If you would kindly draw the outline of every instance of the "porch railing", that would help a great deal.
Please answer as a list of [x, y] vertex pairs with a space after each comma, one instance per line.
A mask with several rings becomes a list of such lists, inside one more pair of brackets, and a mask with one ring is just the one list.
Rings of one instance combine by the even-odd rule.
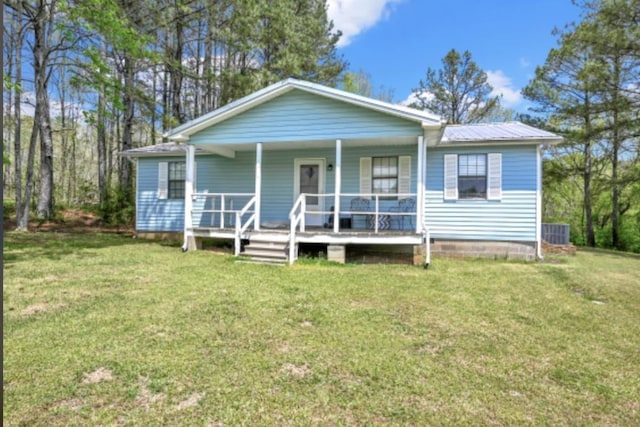
[[[338, 219], [352, 218], [356, 217], [365, 223], [351, 224], [351, 228], [366, 228], [373, 229], [374, 233], [387, 229], [404, 230], [409, 231], [415, 228], [417, 216], [416, 193], [408, 193], [394, 194], [392, 198], [385, 194], [349, 193], [340, 193], [340, 206], [337, 213], [334, 208], [334, 194], [329, 193], [319, 194], [304, 193], [299, 196], [290, 212], [289, 218], [290, 224], [295, 215], [298, 219], [296, 226], [300, 224], [300, 231], [304, 232], [307, 224], [307, 216], [322, 216], [321, 224], [334, 223], [337, 214]], [[322, 210], [308, 210], [310, 196], [319, 200], [324, 199], [322, 205], [324, 206]], [[339, 223], [337, 228], [345, 228]], [[412, 227], [407, 227], [410, 223]]]
[[247, 221], [243, 225], [242, 219], [245, 214], [249, 213], [249, 209], [253, 206], [255, 209], [256, 198], [254, 195], [249, 201], [240, 211], [236, 212], [235, 231], [235, 256], [239, 255], [241, 251], [241, 240], [242, 236], [247, 229], [253, 224], [255, 228], [256, 215], [254, 210], [251, 214]]
[[210, 216], [207, 227], [216, 227], [222, 229], [235, 226], [234, 222], [236, 215], [243, 208], [235, 208], [234, 205], [239, 206], [243, 206], [241, 203], [250, 198], [254, 197], [254, 193], [209, 193], [201, 192], [192, 194], [193, 205], [192, 212], [192, 222], [195, 227], [204, 226], [206, 216]]
[[[334, 203], [335, 195], [330, 193], [318, 194], [303, 193], [298, 197], [289, 214], [289, 262], [293, 263], [297, 257], [296, 250], [296, 232], [306, 232], [306, 215], [321, 215], [320, 223], [327, 227], [335, 229], [333, 223], [338, 219], [337, 229], [343, 228], [340, 222], [341, 218], [348, 217], [350, 221], [356, 218], [361, 218], [364, 224], [351, 224], [352, 229], [359, 225], [364, 225], [358, 228], [372, 228], [376, 235], [382, 230], [391, 229], [394, 218], [403, 225], [396, 228], [401, 230], [415, 230], [415, 225], [417, 218], [416, 193], [394, 194], [392, 200], [389, 195], [380, 194], [352, 193], [340, 193], [340, 206], [349, 207], [345, 209], [340, 208], [336, 211], [333, 207], [328, 210], [324, 209], [311, 211], [307, 209], [309, 205], [308, 198], [312, 197], [318, 200], [324, 199], [320, 205], [326, 207]], [[411, 227], [407, 229], [403, 224], [406, 217]], [[401, 200], [406, 204], [400, 205]], [[407, 203], [410, 199], [413, 203]], [[365, 201], [359, 203], [355, 201]]]

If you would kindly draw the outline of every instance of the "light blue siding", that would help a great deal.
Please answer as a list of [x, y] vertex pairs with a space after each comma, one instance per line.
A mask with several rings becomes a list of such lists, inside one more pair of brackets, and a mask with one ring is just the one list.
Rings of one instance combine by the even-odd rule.
[[360, 138], [377, 138], [422, 135], [422, 129], [419, 123], [413, 122], [393, 116], [298, 90], [297, 89], [273, 99], [190, 136], [190, 143], [197, 144], [269, 142], [309, 141]]
[[[536, 241], [536, 146], [512, 147], [495, 147], [463, 148], [429, 148], [427, 154], [427, 171], [425, 203], [425, 224], [430, 230], [434, 238], [481, 240]], [[444, 169], [444, 154], [468, 154], [498, 152], [502, 153], [502, 199], [497, 201], [473, 200], [444, 200], [443, 193]]]
[[[325, 165], [334, 164], [333, 171], [325, 171], [325, 193], [333, 193], [335, 186], [335, 149], [331, 148], [324, 149], [274, 150], [263, 151], [262, 172], [262, 222], [277, 221], [287, 221], [289, 212], [294, 202], [294, 163], [297, 158], [318, 158], [325, 159]], [[183, 200], [157, 200], [158, 170], [158, 162], [163, 161], [185, 160], [182, 158], [143, 158], [139, 160], [138, 207], [136, 228], [141, 231], [181, 231], [183, 227]], [[253, 193], [255, 189], [255, 152], [238, 152], [234, 160], [212, 155], [196, 156], [196, 186], [198, 192], [225, 193]], [[360, 157], [392, 156], [411, 155], [411, 191], [416, 192], [417, 144], [407, 146], [343, 147], [342, 158], [342, 193], [359, 193]], [[210, 226], [219, 224], [219, 217], [205, 214], [195, 218], [194, 226]], [[247, 202], [248, 197], [230, 197], [234, 202], [234, 208], [239, 209]], [[384, 209], [397, 204], [397, 201], [384, 201], [379, 205]], [[328, 198], [325, 204], [325, 210], [329, 210], [335, 200]], [[213, 209], [210, 198], [205, 205], [199, 205], [198, 208]], [[233, 223], [226, 219], [228, 225]], [[343, 205], [343, 209], [349, 208]]]
[[179, 232], [183, 230], [184, 226], [184, 200], [166, 199], [162, 200], [158, 199], [158, 163], [172, 161], [184, 161], [185, 157], [165, 157], [163, 158], [139, 158], [138, 164], [136, 227], [137, 231], [160, 232]]

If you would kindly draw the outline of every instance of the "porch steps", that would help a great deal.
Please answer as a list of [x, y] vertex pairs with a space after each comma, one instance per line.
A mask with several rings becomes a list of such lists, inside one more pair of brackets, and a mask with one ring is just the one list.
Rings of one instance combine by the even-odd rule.
[[276, 241], [281, 239], [274, 238], [270, 239], [266, 236], [260, 236], [251, 239], [248, 245], [245, 245], [241, 254], [241, 263], [242, 261], [284, 265], [287, 260], [287, 241]]

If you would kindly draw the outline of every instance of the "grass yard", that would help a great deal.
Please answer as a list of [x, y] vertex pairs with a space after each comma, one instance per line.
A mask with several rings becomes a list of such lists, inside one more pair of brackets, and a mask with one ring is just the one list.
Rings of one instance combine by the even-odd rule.
[[5, 234], [4, 305], [4, 396], [3, 419], [5, 425], [344, 425], [457, 425], [466, 424], [555, 425], [559, 424], [636, 425], [640, 423], [640, 257], [628, 255], [588, 252], [543, 263], [434, 259], [432, 269], [393, 265], [331, 265], [325, 262], [303, 260], [292, 268], [234, 263], [231, 257], [204, 251], [182, 254], [179, 248], [107, 234], [11, 233]]

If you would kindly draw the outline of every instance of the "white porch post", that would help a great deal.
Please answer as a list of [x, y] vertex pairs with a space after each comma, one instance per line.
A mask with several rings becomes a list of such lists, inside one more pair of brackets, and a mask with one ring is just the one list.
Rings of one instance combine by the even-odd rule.
[[417, 164], [416, 207], [416, 233], [422, 233], [423, 229], [424, 195], [425, 188], [424, 179], [426, 149], [423, 136], [418, 136], [418, 159]]
[[257, 232], [260, 230], [261, 216], [261, 175], [262, 153], [262, 143], [256, 143], [256, 155], [255, 178], [255, 215], [254, 228]]
[[184, 237], [183, 250], [195, 250], [196, 248], [195, 242], [189, 230], [192, 229], [193, 188], [194, 178], [195, 150], [195, 146], [186, 143], [185, 148], [186, 148], [185, 161], [186, 168], [185, 175], [184, 212]]
[[334, 191], [335, 189], [334, 200], [334, 216], [333, 229], [334, 233], [339, 233], [340, 211], [340, 204], [341, 182], [341, 140], [337, 138], [336, 143], [335, 176]]
[[536, 148], [536, 175], [537, 173], [536, 182], [536, 256], [538, 260], [542, 260], [544, 257], [542, 251], [542, 170], [541, 147], [539, 144]]

